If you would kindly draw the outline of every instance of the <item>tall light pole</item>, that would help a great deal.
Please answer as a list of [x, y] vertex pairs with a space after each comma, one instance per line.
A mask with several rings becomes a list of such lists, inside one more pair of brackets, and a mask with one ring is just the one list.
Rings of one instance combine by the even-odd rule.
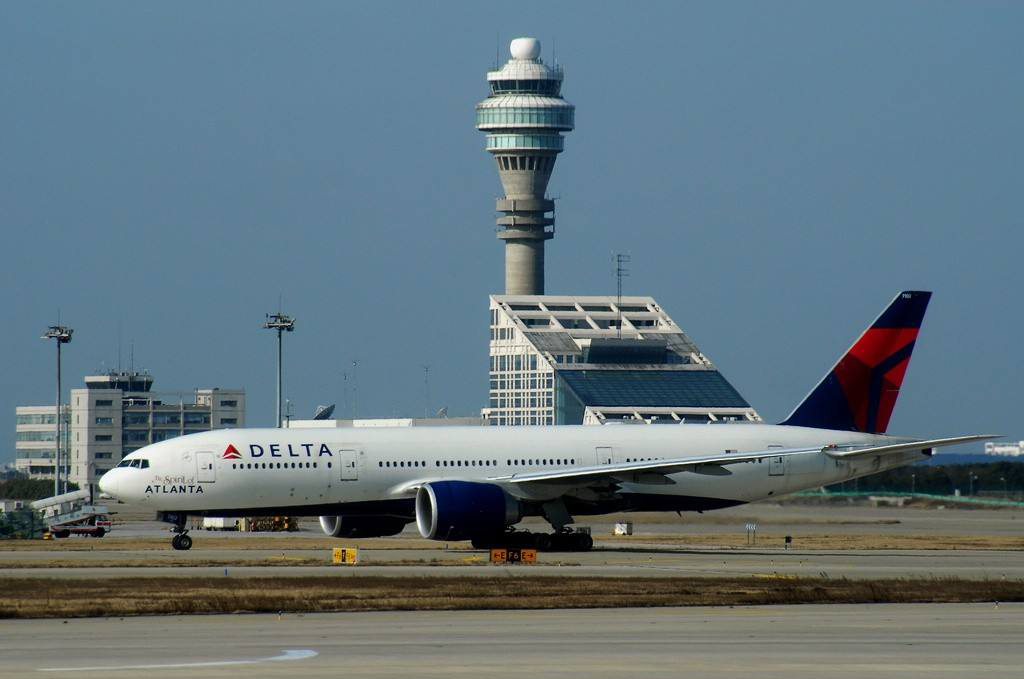
[[[46, 339], [55, 339], [57, 348], [56, 393], [55, 424], [55, 461], [54, 494], [61, 495], [61, 403], [62, 399], [61, 390], [61, 345], [71, 341], [73, 329], [63, 326], [50, 326], [41, 338]], [[64, 480], [64, 492], [67, 488], [67, 479]]]
[[275, 420], [275, 426], [282, 427], [282, 333], [286, 331], [291, 333], [294, 329], [295, 319], [279, 312], [274, 314], [267, 314], [263, 328], [277, 331], [278, 346], [277, 367], [277, 386]]

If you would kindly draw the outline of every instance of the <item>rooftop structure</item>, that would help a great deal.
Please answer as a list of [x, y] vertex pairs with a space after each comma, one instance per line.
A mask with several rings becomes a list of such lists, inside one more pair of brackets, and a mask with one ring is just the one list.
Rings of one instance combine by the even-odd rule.
[[540, 59], [541, 45], [535, 38], [516, 38], [510, 44], [511, 58], [502, 68], [487, 73], [490, 96], [476, 106], [476, 128], [486, 134], [486, 150], [495, 157], [505, 196], [497, 200], [496, 210], [504, 215], [497, 219], [498, 235], [506, 243], [505, 292], [511, 295], [535, 295], [544, 293], [544, 242], [554, 237], [554, 201], [547, 198], [546, 191], [556, 157], [564, 149], [562, 133], [574, 129], [574, 106], [561, 97], [563, 74], [561, 67], [547, 65]]
[[489, 407], [482, 412], [492, 424], [509, 425], [534, 424], [598, 424], [612, 420], [653, 423], [755, 421], [762, 419], [652, 297], [521, 295], [490, 296], [490, 380]]

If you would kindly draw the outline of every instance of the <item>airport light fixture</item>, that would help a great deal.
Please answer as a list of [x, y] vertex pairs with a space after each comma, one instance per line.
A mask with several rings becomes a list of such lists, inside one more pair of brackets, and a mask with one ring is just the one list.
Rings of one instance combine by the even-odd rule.
[[[48, 328], [42, 339], [56, 339], [57, 353], [56, 387], [55, 428], [54, 492], [54, 496], [62, 494], [61, 483], [61, 403], [62, 399], [61, 372], [61, 346], [71, 341], [73, 329], [59, 325], [55, 325]], [[67, 481], [65, 477], [63, 491], [67, 491]]]
[[294, 331], [295, 319], [279, 312], [274, 314], [267, 314], [263, 328], [277, 331], [278, 346], [277, 365], [277, 388], [275, 418], [275, 426], [279, 428], [282, 427], [282, 336], [283, 332], [290, 332]]

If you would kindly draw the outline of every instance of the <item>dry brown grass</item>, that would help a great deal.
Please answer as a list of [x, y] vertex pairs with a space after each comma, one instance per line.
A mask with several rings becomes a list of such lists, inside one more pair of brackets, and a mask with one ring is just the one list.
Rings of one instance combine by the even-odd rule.
[[300, 584], [289, 578], [212, 578], [8, 579], [0, 580], [0, 618], [39, 618], [218, 613], [307, 612], [414, 610], [523, 609], [716, 605], [1024, 601], [1024, 581], [972, 581], [953, 579], [834, 580], [803, 578], [617, 578], [579, 577], [356, 577], [309, 577]]
[[[265, 550], [282, 551], [305, 550], [328, 550], [340, 546], [366, 548], [377, 550], [416, 549], [443, 549], [445, 544], [436, 541], [410, 537], [359, 539], [341, 541], [332, 537], [262, 536], [225, 537], [194, 531], [190, 534], [194, 540], [197, 548], [212, 550]], [[0, 540], [0, 550], [9, 552], [32, 551], [62, 552], [67, 551], [169, 551], [171, 535], [164, 537], [111, 537], [95, 538], [75, 537], [53, 540]], [[469, 547], [469, 542], [447, 543], [451, 546]]]
[[[982, 535], [889, 535], [867, 534], [817, 534], [805, 535], [795, 534], [793, 538], [792, 549], [870, 550], [1024, 550], [1024, 536]], [[671, 546], [747, 548], [748, 544], [745, 534], [654, 534], [650, 533], [599, 538], [601, 547], [630, 546], [641, 544]], [[758, 533], [755, 547], [783, 547], [784, 535]]]

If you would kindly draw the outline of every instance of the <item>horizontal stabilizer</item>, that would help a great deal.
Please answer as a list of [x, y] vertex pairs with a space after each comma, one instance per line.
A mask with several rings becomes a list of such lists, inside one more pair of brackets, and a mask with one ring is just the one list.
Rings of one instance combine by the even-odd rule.
[[918, 450], [923, 451], [929, 451], [935, 448], [993, 439], [1001, 437], [997, 435], [973, 435], [957, 437], [917, 441], [879, 446], [859, 447], [861, 448], [844, 446], [838, 447], [825, 447], [821, 451], [833, 458], [845, 459], [866, 456], [894, 454]]

